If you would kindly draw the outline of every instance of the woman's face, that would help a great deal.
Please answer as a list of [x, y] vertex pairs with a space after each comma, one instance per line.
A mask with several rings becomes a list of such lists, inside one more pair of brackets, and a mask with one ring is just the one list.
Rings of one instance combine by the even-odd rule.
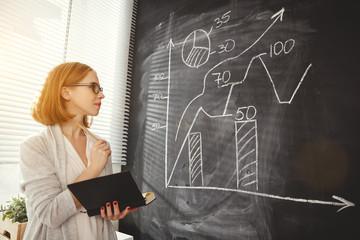
[[[94, 86], [96, 91], [97, 86], [86, 85], [84, 86], [73, 86], [69, 87], [70, 100], [66, 107], [69, 113], [84, 116], [82, 115], [94, 116], [98, 115], [101, 105], [101, 100], [105, 97], [101, 90], [97, 94], [93, 90]], [[97, 75], [95, 71], [91, 71], [77, 84], [88, 84], [95, 83], [100, 85]]]

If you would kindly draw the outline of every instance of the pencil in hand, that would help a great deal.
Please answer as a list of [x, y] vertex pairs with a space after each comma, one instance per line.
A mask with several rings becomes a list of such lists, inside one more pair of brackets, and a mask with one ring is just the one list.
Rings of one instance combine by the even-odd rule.
[[92, 137], [97, 141], [100, 140], [94, 136], [90, 131], [80, 124], [78, 122], [77, 125], [81, 128]]

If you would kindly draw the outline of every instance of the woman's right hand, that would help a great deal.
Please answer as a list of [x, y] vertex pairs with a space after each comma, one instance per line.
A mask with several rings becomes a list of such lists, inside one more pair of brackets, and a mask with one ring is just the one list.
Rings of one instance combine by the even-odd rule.
[[100, 172], [105, 168], [109, 155], [110, 157], [111, 152], [110, 148], [107, 144], [106, 141], [99, 139], [91, 148], [90, 167], [92, 167], [96, 169]]
[[[95, 143], [94, 143], [90, 150], [91, 154], [90, 159], [90, 164], [88, 168], [80, 174], [80, 176], [73, 182], [77, 182], [86, 180], [98, 177], [101, 172], [105, 167], [109, 156], [110, 156], [111, 152], [110, 148], [104, 140], [99, 140]], [[71, 192], [75, 204], [77, 208], [81, 206], [81, 204]]]

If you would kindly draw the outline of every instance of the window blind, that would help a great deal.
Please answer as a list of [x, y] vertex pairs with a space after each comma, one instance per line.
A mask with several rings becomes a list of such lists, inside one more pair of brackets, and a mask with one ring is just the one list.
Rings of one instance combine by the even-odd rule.
[[35, 96], [38, 95], [41, 85], [47, 73], [50, 69], [61, 61], [63, 53], [68, 5], [63, 1], [50, 1], [45, 4], [40, 1], [1, 1], [0, 16], [0, 100], [0, 162], [14, 163], [19, 161], [19, 144], [22, 139], [31, 134], [40, 131], [43, 127], [32, 119], [30, 115], [30, 108]]
[[70, 26], [69, 31], [66, 61], [81, 61], [91, 66], [97, 72], [101, 86], [104, 88], [104, 92], [105, 97], [98, 116], [94, 118], [93, 126], [91, 128], [96, 134], [110, 141], [112, 152], [112, 157], [114, 162], [125, 161], [126, 157], [122, 152], [122, 140], [124, 136], [124, 106], [126, 90], [126, 80], [132, 12], [133, 3], [129, 1], [120, 1], [116, 0], [98, 1], [93, 0], [89, 1], [73, 1], [72, 6]]
[[43, 126], [33, 120], [30, 114], [30, 108], [34, 99], [39, 93], [42, 84], [48, 73], [54, 66], [63, 62], [79, 61], [91, 66], [97, 73], [105, 95], [100, 113], [94, 120], [91, 130], [111, 143], [113, 162], [125, 164], [126, 159], [122, 154], [124, 109], [122, 104], [125, 100], [125, 91], [132, 8], [133, 0], [120, 1], [112, 0], [105, 1], [87, 0], [72, 0], [68, 1], [58, 0], [43, 1], [39, 0], [2, 0], [0, 10], [0, 143], [0, 163], [17, 163], [19, 159], [19, 144], [22, 139], [41, 130]]

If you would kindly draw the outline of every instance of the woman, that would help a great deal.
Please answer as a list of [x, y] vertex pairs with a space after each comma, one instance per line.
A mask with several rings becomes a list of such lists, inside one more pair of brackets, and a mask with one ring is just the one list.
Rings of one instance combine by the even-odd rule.
[[[120, 213], [117, 202], [109, 203], [101, 208], [101, 216], [88, 217], [86, 211], [67, 187], [68, 184], [110, 174], [112, 173], [111, 152], [109, 145], [103, 140], [96, 141], [80, 128], [77, 123], [89, 128], [88, 117], [98, 115], [101, 105], [101, 100], [105, 97], [100, 86], [96, 72], [87, 65], [75, 62], [61, 64], [52, 69], [47, 77], [39, 98], [32, 108], [32, 115], [35, 120], [46, 126], [45, 130], [24, 140], [20, 146], [20, 167], [23, 180], [21, 188], [27, 198], [28, 222], [24, 239], [103, 239], [116, 239], [115, 231], [110, 220], [120, 219], [136, 209], [127, 208]], [[114, 212], [110, 209], [113, 204]]]

